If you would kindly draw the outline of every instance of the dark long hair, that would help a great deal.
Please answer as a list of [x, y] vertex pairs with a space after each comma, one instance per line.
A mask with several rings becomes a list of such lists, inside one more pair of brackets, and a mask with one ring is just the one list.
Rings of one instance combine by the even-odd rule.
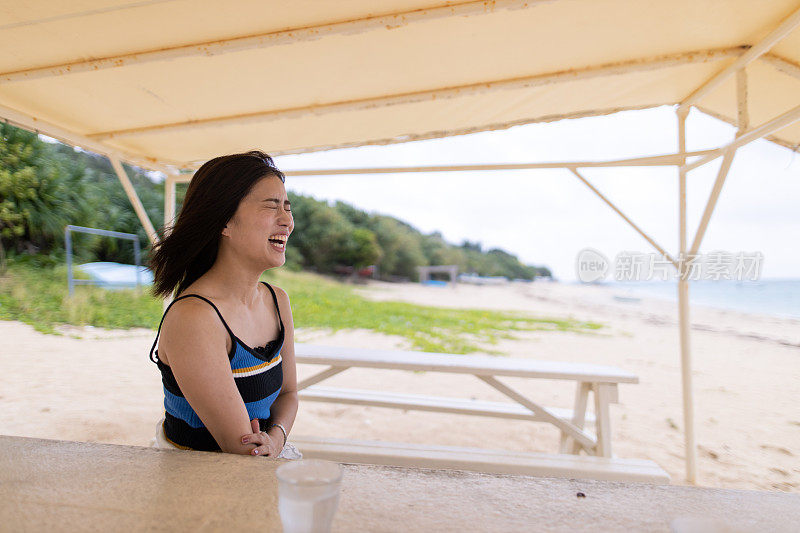
[[222, 230], [233, 216], [241, 201], [261, 178], [273, 175], [285, 182], [285, 176], [275, 165], [271, 157], [260, 151], [251, 151], [244, 153], [222, 156], [209, 160], [198, 169], [190, 181], [180, 213], [170, 231], [163, 230], [169, 234], [154, 245], [150, 256], [149, 265], [154, 274], [153, 293], [157, 296], [170, 297], [175, 289], [180, 293], [210, 269], [216, 260]]

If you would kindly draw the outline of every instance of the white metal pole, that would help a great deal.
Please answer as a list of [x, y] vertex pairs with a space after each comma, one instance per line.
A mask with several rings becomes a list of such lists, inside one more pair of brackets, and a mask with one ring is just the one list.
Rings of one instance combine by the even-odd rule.
[[[696, 447], [694, 413], [690, 335], [690, 314], [688, 275], [686, 251], [687, 247], [686, 214], [686, 179], [687, 171], [682, 164], [678, 167], [679, 175], [679, 245], [680, 249], [678, 275], [678, 298], [679, 332], [681, 363], [683, 408], [685, 446], [686, 478], [688, 483], [695, 484], [697, 480], [696, 457]], [[686, 120], [689, 110], [680, 106], [677, 110], [678, 126], [678, 138], [679, 152], [683, 152], [685, 148], [685, 137]]]
[[697, 253], [709, 223], [730, 168], [737, 149], [732, 148], [727, 150], [723, 156], [723, 160], [716, 179], [712, 187], [712, 190], [703, 213], [692, 244], [689, 251], [689, 255], [691, 256]]
[[118, 157], [114, 155], [109, 155], [108, 157], [132, 205], [137, 216], [145, 229], [151, 244], [154, 244], [158, 239], [157, 234], [133, 186]]
[[105, 156], [115, 156], [122, 160], [147, 169], [168, 173], [175, 172], [165, 165], [169, 164], [180, 168], [180, 163], [168, 161], [161, 161], [141, 155], [137, 155], [107, 146], [82, 135], [48, 122], [40, 118], [19, 111], [0, 104], [0, 118], [14, 125], [37, 133], [41, 133], [73, 146], [77, 146]]
[[[164, 211], [164, 223], [163, 234], [165, 238], [170, 233], [176, 214], [176, 185], [179, 175], [167, 174], [165, 182]], [[173, 300], [173, 294], [164, 298], [162, 304], [164, 312]]]
[[745, 131], [749, 129], [748, 89], [748, 83], [747, 72], [744, 68], [737, 72], [737, 128], [738, 126], [737, 136], [741, 136]]
[[164, 236], [167, 235], [174, 221], [176, 212], [176, 180], [177, 176], [173, 175], [167, 175], [165, 182], [164, 211]]
[[702, 157], [690, 163], [685, 164], [686, 171], [692, 170], [724, 155], [731, 149], [736, 149], [775, 132], [800, 120], [800, 104], [790, 110], [742, 134], [738, 134], [734, 141], [718, 149], [713, 153]]

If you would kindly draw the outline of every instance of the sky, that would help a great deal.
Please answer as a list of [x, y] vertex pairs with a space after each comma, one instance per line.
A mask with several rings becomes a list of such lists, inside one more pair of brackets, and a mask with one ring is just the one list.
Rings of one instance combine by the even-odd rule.
[[[387, 214], [405, 221], [424, 233], [441, 232], [445, 240], [458, 245], [464, 240], [481, 242], [484, 249], [499, 248], [516, 255], [523, 263], [548, 266], [559, 281], [576, 281], [575, 259], [582, 248], [593, 248], [612, 260], [620, 252], [648, 253], [654, 251], [650, 245], [567, 169], [333, 176], [287, 177], [286, 190], [326, 200], [341, 200], [369, 212]], [[283, 170], [462, 164], [608, 160], [677, 152], [677, 121], [673, 106], [663, 106], [652, 109], [620, 112], [612, 115], [519, 126], [504, 130], [384, 146], [372, 146], [276, 157], [276, 164]], [[800, 154], [762, 139], [738, 150], [699, 251], [762, 252], [761, 278], [800, 278]], [[670, 254], [678, 251], [678, 175], [676, 167], [640, 168], [583, 169], [582, 174]], [[687, 151], [713, 148], [734, 140], [735, 128], [692, 108], [687, 121]], [[687, 179], [688, 242], [692, 240], [721, 162], [721, 158], [690, 172]]]

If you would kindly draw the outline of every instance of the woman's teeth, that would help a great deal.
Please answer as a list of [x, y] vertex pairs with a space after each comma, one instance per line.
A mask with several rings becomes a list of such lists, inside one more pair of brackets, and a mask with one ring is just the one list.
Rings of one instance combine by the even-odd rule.
[[285, 251], [285, 244], [288, 237], [287, 235], [273, 235], [268, 238], [271, 245], [275, 248], [280, 251]]

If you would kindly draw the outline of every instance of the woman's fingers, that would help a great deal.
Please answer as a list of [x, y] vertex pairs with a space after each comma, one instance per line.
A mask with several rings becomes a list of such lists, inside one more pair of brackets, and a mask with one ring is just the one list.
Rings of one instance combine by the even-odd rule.
[[275, 455], [275, 445], [269, 435], [264, 432], [260, 432], [258, 440], [252, 440], [259, 445], [250, 452], [252, 456], [253, 455], [270, 456]]
[[258, 419], [254, 419], [250, 421], [251, 423], [251, 428], [254, 433], [242, 435], [241, 440], [242, 444], [254, 443], [256, 439], [262, 439], [261, 441], [256, 444], [263, 444], [263, 438], [264, 437], [259, 437], [261, 433]]
[[251, 455], [266, 456], [270, 456], [270, 449], [271, 447], [269, 442], [263, 444], [258, 446], [250, 451]]
[[256, 447], [249, 451], [251, 455], [272, 456], [275, 452], [275, 446], [270, 437], [264, 432], [260, 432], [242, 436], [242, 443], [255, 445]]
[[242, 436], [241, 440], [242, 444], [255, 444], [257, 445], [264, 444], [266, 436], [264, 432], [254, 432], [256, 433], [249, 434]]
[[242, 436], [241, 440], [243, 444], [252, 444], [257, 446], [250, 451], [250, 455], [270, 456], [274, 451], [274, 444], [266, 432], [260, 431], [259, 420], [254, 418], [251, 422], [252, 434]]

